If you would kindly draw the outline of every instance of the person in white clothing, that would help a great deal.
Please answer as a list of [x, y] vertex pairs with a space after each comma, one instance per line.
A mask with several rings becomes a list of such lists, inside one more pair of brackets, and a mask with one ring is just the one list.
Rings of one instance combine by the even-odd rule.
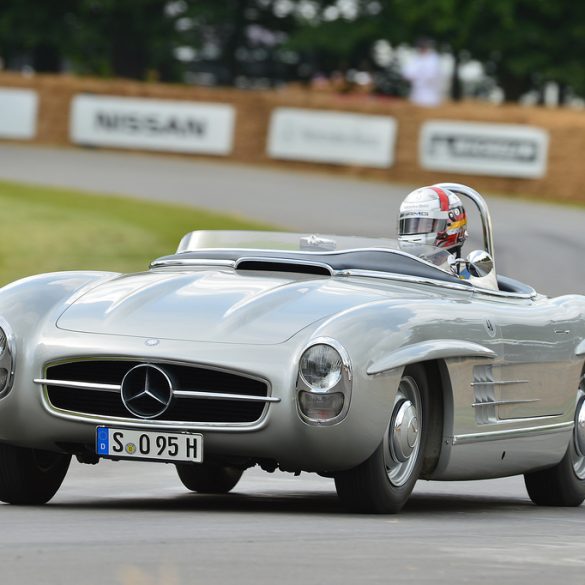
[[408, 61], [403, 69], [402, 74], [411, 83], [410, 100], [417, 105], [427, 107], [434, 107], [440, 105], [442, 98], [442, 80], [440, 60], [438, 53], [434, 50], [432, 41], [425, 39], [417, 42], [417, 53]]

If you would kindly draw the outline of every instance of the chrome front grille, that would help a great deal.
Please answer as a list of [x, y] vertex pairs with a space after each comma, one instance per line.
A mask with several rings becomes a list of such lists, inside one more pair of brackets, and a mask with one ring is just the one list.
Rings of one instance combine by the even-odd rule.
[[[253, 423], [260, 419], [268, 403], [278, 400], [268, 396], [269, 390], [268, 384], [262, 380], [234, 373], [182, 364], [158, 362], [147, 362], [164, 371], [172, 383], [172, 397], [169, 407], [159, 416], [151, 419], [164, 422], [232, 424]], [[44, 385], [50, 405], [56, 409], [87, 415], [142, 420], [125, 406], [121, 392], [122, 380], [129, 371], [144, 362], [125, 360], [104, 360], [81, 360], [47, 366], [45, 377], [34, 381]]]

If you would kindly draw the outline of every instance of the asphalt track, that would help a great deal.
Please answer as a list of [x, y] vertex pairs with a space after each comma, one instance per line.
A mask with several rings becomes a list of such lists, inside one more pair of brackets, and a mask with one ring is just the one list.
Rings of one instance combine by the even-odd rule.
[[[203, 162], [180, 158], [84, 150], [36, 148], [0, 144], [0, 179], [76, 188], [193, 205], [253, 218], [294, 230], [360, 235], [391, 236], [395, 234], [397, 213], [401, 201], [414, 185], [394, 185], [315, 173], [311, 174], [229, 164], [221, 161]], [[555, 295], [585, 291], [585, 263], [582, 258], [585, 247], [585, 208], [562, 207], [487, 196], [494, 224], [496, 255], [498, 271], [528, 283], [544, 294]], [[471, 248], [479, 245], [480, 225], [471, 223]], [[137, 214], [141, 206], [137, 201]]]
[[[272, 584], [484, 583], [583, 584], [585, 580], [585, 506], [575, 509], [537, 508], [529, 502], [521, 478], [474, 482], [420, 483], [401, 515], [386, 517], [346, 514], [337, 501], [332, 481], [306, 474], [297, 478], [281, 473], [246, 472], [233, 494], [215, 497], [186, 494], [170, 465], [103, 462], [94, 467], [74, 464], [62, 488], [51, 504], [40, 508], [0, 507], [0, 585], [95, 585]], [[398, 204], [410, 187], [338, 178], [330, 175], [305, 174], [175, 158], [86, 151], [37, 148], [0, 144], [0, 178], [180, 202], [247, 216], [302, 231], [393, 235]], [[495, 225], [498, 271], [530, 283], [541, 292], [552, 295], [585, 291], [585, 210], [488, 197]]]

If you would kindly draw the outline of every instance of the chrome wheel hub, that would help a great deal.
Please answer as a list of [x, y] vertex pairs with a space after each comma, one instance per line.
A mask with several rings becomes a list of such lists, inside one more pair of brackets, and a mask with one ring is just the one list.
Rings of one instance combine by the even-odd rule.
[[577, 451], [580, 456], [585, 456], [585, 399], [581, 401], [580, 409], [579, 407], [577, 413], [575, 423], [575, 442]]
[[385, 466], [389, 480], [394, 486], [399, 487], [403, 485], [409, 480], [417, 462], [420, 444], [420, 418], [419, 413], [421, 404], [420, 391], [416, 382], [413, 378], [406, 376], [401, 380], [395, 400], [388, 431], [385, 438], [384, 447]]
[[390, 447], [393, 458], [397, 461], [404, 462], [411, 456], [418, 439], [418, 422], [416, 409], [410, 400], [405, 400], [398, 406], [391, 430]]
[[585, 480], [585, 376], [581, 381], [579, 389], [575, 418], [574, 431], [574, 452], [573, 468], [576, 475], [580, 480]]

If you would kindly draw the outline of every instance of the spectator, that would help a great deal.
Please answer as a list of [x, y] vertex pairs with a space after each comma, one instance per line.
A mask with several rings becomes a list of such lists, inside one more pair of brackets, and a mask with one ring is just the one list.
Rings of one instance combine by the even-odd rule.
[[417, 53], [407, 63], [402, 71], [403, 75], [411, 84], [410, 97], [411, 102], [420, 106], [429, 107], [434, 107], [440, 105], [442, 98], [442, 81], [440, 61], [438, 53], [436, 52], [430, 39], [420, 39], [417, 43]]

